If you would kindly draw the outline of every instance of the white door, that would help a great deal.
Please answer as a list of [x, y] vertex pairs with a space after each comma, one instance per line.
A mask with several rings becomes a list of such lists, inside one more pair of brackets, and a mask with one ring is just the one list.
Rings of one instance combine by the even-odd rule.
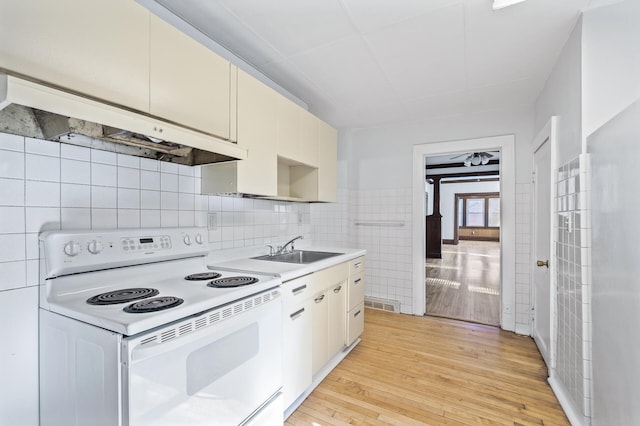
[[553, 301], [551, 286], [549, 263], [550, 255], [551, 217], [551, 155], [550, 142], [548, 138], [536, 150], [534, 156], [534, 229], [533, 233], [534, 245], [534, 255], [533, 259], [536, 264], [534, 268], [533, 279], [533, 306], [532, 335], [548, 367], [551, 368], [551, 339], [552, 321], [551, 321]]

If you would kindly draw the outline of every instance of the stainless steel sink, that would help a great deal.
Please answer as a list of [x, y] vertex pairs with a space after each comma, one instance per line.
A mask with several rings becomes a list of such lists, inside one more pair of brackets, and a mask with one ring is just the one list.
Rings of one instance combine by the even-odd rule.
[[342, 255], [343, 253], [324, 252], [314, 251], [295, 250], [290, 252], [274, 255], [265, 255], [251, 258], [253, 259], [280, 262], [302, 264], [307, 264], [315, 262], [336, 256]]

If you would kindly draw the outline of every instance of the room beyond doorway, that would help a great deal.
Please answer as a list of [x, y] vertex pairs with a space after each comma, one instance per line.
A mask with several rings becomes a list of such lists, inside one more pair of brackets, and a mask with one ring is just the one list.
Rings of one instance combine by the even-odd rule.
[[442, 244], [442, 259], [428, 258], [426, 262], [426, 273], [427, 315], [444, 317], [496, 326], [500, 324], [499, 308], [500, 304], [500, 243], [491, 241], [461, 240], [457, 245], [449, 244]]

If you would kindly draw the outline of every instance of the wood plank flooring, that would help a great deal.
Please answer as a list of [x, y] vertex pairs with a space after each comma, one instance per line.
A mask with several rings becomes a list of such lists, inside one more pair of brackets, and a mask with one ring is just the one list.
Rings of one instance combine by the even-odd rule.
[[546, 381], [547, 373], [544, 363], [532, 339], [503, 331], [498, 328], [434, 317], [418, 317], [365, 309], [365, 329], [361, 342], [327, 377], [289, 418], [285, 424], [289, 426], [312, 425], [570, 425]]
[[499, 297], [500, 285], [500, 242], [472, 241], [461, 240], [458, 245], [442, 245], [442, 259], [426, 259], [426, 281], [427, 315], [440, 316], [491, 325], [499, 325], [500, 321], [499, 313], [500, 305]]

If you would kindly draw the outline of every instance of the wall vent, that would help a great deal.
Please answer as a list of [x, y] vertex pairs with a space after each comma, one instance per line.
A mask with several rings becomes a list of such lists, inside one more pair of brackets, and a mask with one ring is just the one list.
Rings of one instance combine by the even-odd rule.
[[371, 297], [365, 297], [364, 306], [374, 309], [382, 310], [390, 312], [399, 313], [400, 311], [400, 302], [395, 300], [384, 299]]

